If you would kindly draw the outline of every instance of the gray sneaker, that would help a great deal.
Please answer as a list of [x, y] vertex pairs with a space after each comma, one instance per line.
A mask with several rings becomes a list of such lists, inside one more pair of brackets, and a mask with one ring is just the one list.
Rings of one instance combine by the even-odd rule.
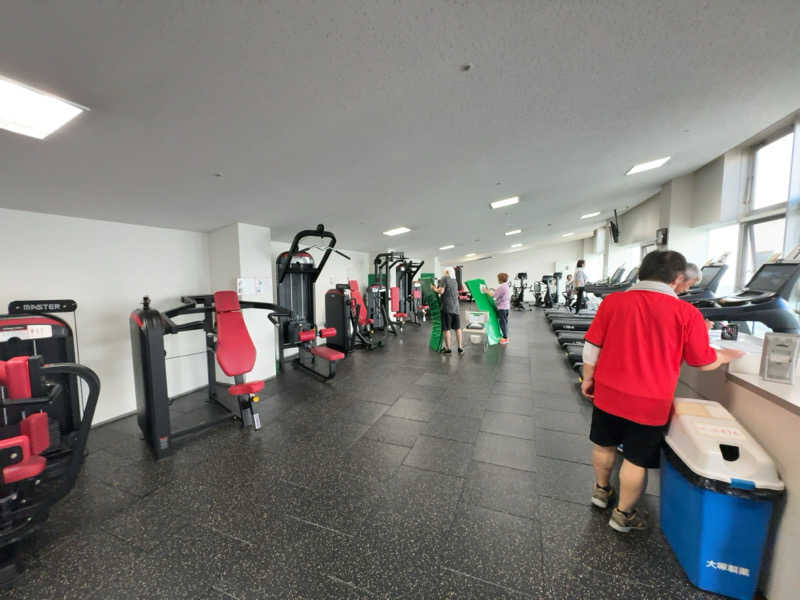
[[648, 519], [646, 514], [638, 510], [633, 510], [628, 516], [617, 508], [615, 508], [612, 513], [611, 517], [609, 521], [609, 526], [616, 531], [623, 533], [627, 533], [633, 530], [643, 530], [648, 528]]
[[615, 494], [613, 487], [606, 490], [595, 484], [593, 489], [591, 501], [593, 505], [602, 509], [606, 509], [610, 503]]

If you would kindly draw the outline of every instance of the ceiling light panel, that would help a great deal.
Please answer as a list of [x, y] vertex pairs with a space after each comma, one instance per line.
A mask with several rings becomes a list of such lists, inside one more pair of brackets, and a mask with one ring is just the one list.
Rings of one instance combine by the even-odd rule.
[[504, 207], [513, 205], [519, 203], [519, 196], [510, 197], [505, 199], [495, 201], [490, 203], [491, 209], [496, 209]]
[[44, 139], [86, 110], [85, 108], [60, 98], [35, 89], [10, 79], [0, 77], [0, 128], [16, 133], [38, 139]]
[[582, 219], [586, 219], [595, 217], [600, 215], [602, 213], [599, 211], [595, 211], [597, 212], [593, 212], [585, 214], [580, 217]]
[[515, 229], [506, 232], [505, 235], [508, 236], [516, 235], [522, 232], [522, 230], [520, 229]]
[[453, 249], [455, 246], [452, 244], [448, 245], [446, 245], [439, 248], [439, 250], [446, 250]]
[[669, 161], [671, 157], [667, 156], [658, 159], [638, 164], [632, 167], [625, 175], [631, 175], [661, 167]]
[[394, 236], [410, 232], [411, 229], [404, 227], [396, 227], [398, 228], [391, 229], [383, 232], [384, 235], [390, 236]]

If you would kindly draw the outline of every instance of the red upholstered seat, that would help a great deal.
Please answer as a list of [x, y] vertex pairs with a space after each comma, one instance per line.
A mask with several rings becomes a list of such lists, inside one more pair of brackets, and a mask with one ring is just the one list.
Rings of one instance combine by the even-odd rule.
[[265, 381], [253, 381], [229, 386], [228, 391], [232, 396], [254, 394], [263, 389], [265, 385]]
[[3, 483], [8, 484], [32, 478], [42, 473], [46, 465], [46, 459], [38, 455], [32, 455], [21, 462], [4, 467], [2, 471], [2, 479]]
[[407, 316], [407, 314], [403, 312], [396, 312], [395, 315], [398, 318], [406, 318]]
[[370, 318], [366, 320], [366, 323], [372, 325], [374, 323], [374, 319]]
[[428, 310], [429, 308], [429, 306], [427, 305], [421, 305], [420, 308], [422, 310]]
[[225, 374], [231, 376], [240, 375], [251, 371], [255, 363], [256, 351], [248, 332], [239, 306], [238, 297], [235, 291], [219, 291], [214, 293], [214, 302], [217, 325], [217, 337], [216, 358], [221, 368]]
[[345, 358], [345, 354], [342, 353], [326, 346], [314, 346], [309, 350], [314, 355], [329, 361], [335, 361], [340, 360]]

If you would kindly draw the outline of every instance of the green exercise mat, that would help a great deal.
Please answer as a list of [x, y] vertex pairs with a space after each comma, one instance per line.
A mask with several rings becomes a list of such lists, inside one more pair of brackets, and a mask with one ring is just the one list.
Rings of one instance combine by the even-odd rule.
[[470, 292], [478, 310], [488, 312], [489, 316], [489, 320], [486, 327], [487, 340], [489, 345], [494, 345], [498, 343], [501, 338], [500, 330], [497, 315], [497, 309], [494, 300], [492, 296], [481, 291], [481, 286], [486, 285], [484, 279], [475, 279], [464, 282]]
[[433, 278], [424, 277], [420, 279], [422, 295], [424, 304], [428, 305], [431, 325], [431, 333], [429, 341], [429, 347], [433, 350], [438, 352], [440, 350], [442, 341], [441, 316], [440, 302], [438, 294], [432, 289], [433, 283]]

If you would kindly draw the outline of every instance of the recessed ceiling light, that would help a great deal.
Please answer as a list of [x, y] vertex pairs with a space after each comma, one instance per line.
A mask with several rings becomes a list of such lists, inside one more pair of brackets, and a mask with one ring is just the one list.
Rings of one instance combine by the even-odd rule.
[[580, 217], [582, 219], [586, 219], [595, 217], [601, 214], [602, 213], [600, 211], [592, 212], [592, 213], [585, 214]]
[[455, 247], [453, 244], [449, 244], [451, 245], [446, 245], [442, 247], [439, 248], [439, 250], [447, 250], [451, 249]]
[[561, 235], [563, 236], [561, 237], [568, 237], [574, 235], [574, 232], [569, 232]]
[[492, 202], [490, 205], [492, 209], [495, 209], [516, 204], [519, 203], [519, 196], [516, 196]]
[[411, 229], [404, 227], [396, 227], [398, 228], [391, 229], [383, 232], [384, 235], [390, 236], [394, 236], [410, 232]]
[[476, 253], [469, 253], [464, 256], [466, 257], [472, 257], [476, 256]]
[[516, 229], [508, 231], [504, 234], [507, 236], [515, 235], [520, 233], [523, 231], [520, 229]]
[[625, 175], [630, 175], [654, 169], [661, 167], [669, 161], [671, 157], [667, 156], [658, 159], [638, 164], [632, 167]]
[[511, 248], [517, 248], [522, 246], [524, 244], [520, 243], [516, 243], [511, 245]]
[[39, 139], [43, 139], [67, 123], [87, 109], [55, 96], [46, 93], [9, 79], [0, 77], [0, 128], [16, 133]]

